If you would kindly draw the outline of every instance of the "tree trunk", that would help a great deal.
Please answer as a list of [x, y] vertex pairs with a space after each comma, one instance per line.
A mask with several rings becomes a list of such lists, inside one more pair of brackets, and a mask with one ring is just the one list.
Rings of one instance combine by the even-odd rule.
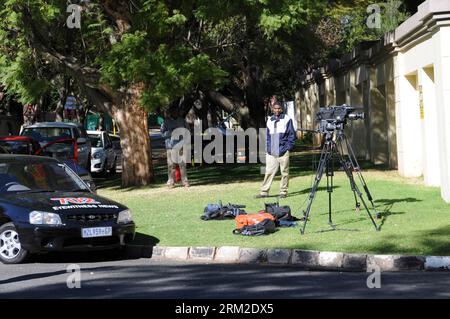
[[145, 186], [154, 181], [154, 173], [153, 169], [150, 139], [148, 127], [148, 114], [139, 104], [141, 88], [135, 86], [131, 91], [129, 97], [124, 100], [118, 108], [114, 108], [113, 116], [119, 125], [122, 151], [122, 188], [138, 186]]

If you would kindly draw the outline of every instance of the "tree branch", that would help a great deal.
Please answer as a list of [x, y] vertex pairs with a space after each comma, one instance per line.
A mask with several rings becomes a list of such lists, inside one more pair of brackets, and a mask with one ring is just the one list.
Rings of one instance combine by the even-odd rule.
[[228, 112], [231, 112], [235, 110], [236, 106], [234, 102], [229, 98], [216, 91], [211, 90], [208, 90], [204, 91], [205, 96], [209, 99], [209, 100], [223, 109]]
[[63, 72], [65, 72], [76, 80], [84, 94], [89, 98], [92, 103], [96, 105], [99, 110], [112, 114], [113, 110], [112, 108], [114, 100], [114, 96], [111, 91], [102, 90], [99, 84], [100, 80], [100, 72], [96, 69], [88, 67], [83, 67], [80, 65], [75, 57], [65, 55], [58, 52], [48, 44], [44, 37], [39, 32], [36, 28], [28, 7], [22, 7], [23, 16], [23, 22], [25, 26], [30, 32], [27, 32], [27, 36], [32, 43], [32, 46], [38, 50], [45, 59]]
[[119, 31], [119, 36], [121, 36], [127, 31], [131, 28], [131, 20], [129, 8], [129, 4], [124, 0], [99, 0], [100, 4], [107, 14], [114, 20], [117, 27]]

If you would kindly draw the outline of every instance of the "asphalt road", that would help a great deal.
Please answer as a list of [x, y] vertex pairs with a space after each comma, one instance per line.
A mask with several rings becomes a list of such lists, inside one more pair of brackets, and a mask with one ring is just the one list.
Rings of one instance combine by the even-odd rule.
[[[124, 298], [217, 299], [263, 299], [280, 298], [284, 299], [303, 298], [450, 298], [450, 277], [448, 272], [382, 273], [380, 279], [381, 288], [368, 289], [367, 284], [368, 273], [313, 272], [301, 270], [294, 266], [254, 265], [229, 265], [158, 262], [148, 259], [121, 260], [111, 254], [97, 253], [79, 254], [52, 254], [36, 257], [32, 263], [17, 265], [0, 265], [0, 299], [9, 298]], [[67, 284], [68, 278], [72, 286], [76, 286], [76, 274], [67, 272], [67, 266], [75, 264], [80, 267], [81, 288], [68, 288]]]

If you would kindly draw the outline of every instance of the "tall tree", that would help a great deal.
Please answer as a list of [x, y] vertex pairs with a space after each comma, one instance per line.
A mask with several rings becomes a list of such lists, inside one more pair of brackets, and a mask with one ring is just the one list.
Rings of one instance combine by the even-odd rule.
[[265, 100], [275, 94], [281, 97], [292, 97], [301, 71], [311, 64], [315, 56], [314, 52], [320, 50], [320, 46], [310, 26], [316, 24], [325, 8], [326, 1], [297, 0], [269, 1], [237, 0], [239, 1], [216, 1], [214, 7], [206, 5], [206, 1], [198, 3], [195, 20], [188, 24], [187, 34], [184, 38], [194, 49], [208, 54], [214, 62], [229, 73], [229, 81], [223, 89], [217, 90], [206, 86], [200, 87], [209, 102], [219, 106], [228, 112], [235, 111], [242, 127], [261, 127], [265, 125]]
[[74, 8], [81, 11], [81, 28], [69, 29], [66, 23], [67, 2], [62, 0], [6, 0], [0, 6], [0, 77], [7, 90], [18, 94], [23, 102], [36, 101], [42, 91], [55, 82], [55, 78], [70, 77], [83, 95], [100, 110], [108, 113], [114, 118], [120, 129], [123, 158], [122, 187], [146, 185], [154, 180], [146, 112], [153, 107], [158, 107], [191, 90], [199, 83], [209, 82], [212, 86], [219, 85], [226, 73], [209, 63], [208, 55], [191, 53], [189, 48], [174, 41], [178, 26], [184, 23], [184, 17], [163, 1], [148, 0], [137, 1], [114, 1], [102, 0], [97, 3], [86, 2]]

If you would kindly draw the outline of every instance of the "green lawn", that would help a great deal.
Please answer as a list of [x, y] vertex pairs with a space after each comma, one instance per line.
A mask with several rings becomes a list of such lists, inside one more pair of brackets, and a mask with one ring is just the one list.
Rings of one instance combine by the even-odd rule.
[[[336, 173], [333, 197], [333, 212], [334, 222], [341, 228], [356, 229], [360, 231], [320, 231], [330, 229], [328, 225], [328, 197], [325, 189], [326, 181], [322, 180], [321, 187], [314, 201], [305, 235], [300, 235], [300, 226], [293, 228], [283, 228], [271, 235], [259, 237], [248, 237], [233, 235], [234, 220], [216, 221], [202, 221], [200, 217], [206, 204], [218, 202], [244, 204], [247, 212], [254, 213], [264, 208], [264, 202], [274, 202], [277, 198], [257, 199], [252, 198], [258, 192], [263, 176], [259, 173], [260, 165], [218, 165], [189, 168], [188, 173], [192, 187], [188, 189], [183, 188], [167, 189], [165, 185], [166, 174], [165, 167], [157, 167], [157, 183], [149, 188], [120, 190], [114, 181], [109, 183], [101, 183], [98, 193], [128, 206], [132, 211], [137, 225], [138, 241], [152, 242], [164, 246], [231, 246], [273, 248], [295, 248], [328, 251], [355, 252], [387, 254], [450, 255], [450, 205], [441, 200], [439, 188], [424, 187], [419, 179], [406, 179], [399, 177], [396, 172], [364, 167], [363, 173], [378, 209], [382, 214], [382, 219], [376, 221], [381, 225], [381, 232], [376, 232], [365, 211], [355, 213], [353, 196], [347, 179], [342, 172]], [[301, 218], [300, 212], [306, 208], [306, 202], [313, 179], [314, 172], [310, 156], [296, 155], [291, 158], [290, 196], [279, 203], [290, 206], [294, 215]], [[273, 183], [272, 195], [278, 194], [279, 176]]]

